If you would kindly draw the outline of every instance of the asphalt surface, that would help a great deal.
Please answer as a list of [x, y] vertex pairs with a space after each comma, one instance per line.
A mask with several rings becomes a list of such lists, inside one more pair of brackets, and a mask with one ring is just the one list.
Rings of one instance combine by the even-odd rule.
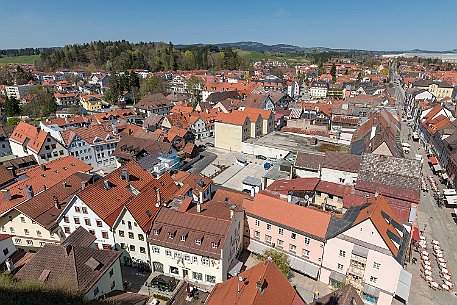
[[193, 164], [191, 168], [188, 171], [192, 173], [198, 174], [199, 173], [214, 161], [217, 157], [217, 155], [213, 153], [205, 151], [201, 151], [203, 152], [200, 152], [200, 156], [203, 157], [202, 159]]

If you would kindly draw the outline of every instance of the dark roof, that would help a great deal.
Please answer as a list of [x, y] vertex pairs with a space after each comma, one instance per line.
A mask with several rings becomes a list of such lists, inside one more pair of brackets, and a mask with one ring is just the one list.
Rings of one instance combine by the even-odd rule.
[[327, 152], [326, 151], [322, 167], [332, 169], [349, 172], [353, 173], [357, 173], [360, 168], [361, 157], [356, 155], [336, 152]]
[[301, 168], [313, 170], [318, 170], [321, 168], [324, 161], [325, 156], [320, 154], [308, 153], [298, 151], [297, 154], [294, 165], [297, 168]]
[[155, 94], [151, 94], [146, 96], [138, 102], [135, 106], [137, 108], [149, 110], [152, 109], [169, 108], [173, 107], [173, 104], [161, 93], [157, 93]]
[[241, 97], [238, 91], [224, 91], [222, 92], [214, 92], [209, 95], [206, 100], [206, 101], [210, 103], [215, 103], [220, 102], [229, 98], [234, 99], [240, 99]]
[[[165, 208], [161, 208], [157, 214], [152, 226], [153, 232], [150, 234], [148, 239], [151, 244], [179, 250], [217, 259], [221, 259], [221, 252], [231, 225], [231, 220], [212, 218], [198, 214], [182, 212], [173, 209]], [[186, 233], [186, 240], [181, 242], [181, 235]], [[198, 239], [201, 240], [200, 246], [194, 242]], [[211, 243], [216, 243], [217, 247], [213, 248]], [[171, 239], [169, 233], [175, 234]], [[155, 234], [157, 231], [158, 235]]]
[[73, 246], [88, 247], [90, 247], [92, 244], [96, 239], [96, 237], [81, 226], [79, 226], [76, 230], [65, 239], [62, 243], [62, 245], [69, 244]]
[[420, 176], [421, 170], [420, 161], [411, 159], [390, 157], [388, 156], [373, 154], [363, 154], [358, 177], [355, 187], [358, 190], [372, 192], [372, 193], [379, 192], [379, 194], [390, 197], [397, 198], [411, 202], [419, 203], [420, 199]]
[[[23, 281], [36, 282], [44, 282], [53, 286], [63, 286], [73, 288], [83, 292], [87, 293], [90, 289], [100, 278], [104, 274], [108, 271], [116, 260], [118, 260], [122, 253], [117, 251], [109, 250], [102, 250], [86, 247], [63, 245], [47, 244], [37, 252], [30, 261], [18, 271], [15, 277]], [[97, 267], [95, 270], [91, 267], [93, 262], [97, 262]]]

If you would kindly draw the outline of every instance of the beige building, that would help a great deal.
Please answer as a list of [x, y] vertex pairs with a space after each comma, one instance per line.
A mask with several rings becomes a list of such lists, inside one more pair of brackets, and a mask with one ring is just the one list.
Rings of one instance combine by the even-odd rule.
[[452, 85], [452, 84], [446, 82], [440, 81], [418, 80], [420, 81], [413, 82], [412, 87], [426, 90], [435, 96], [439, 102], [442, 98], [452, 98], [452, 94], [454, 89]]
[[249, 138], [256, 138], [274, 131], [274, 116], [272, 111], [252, 108], [245, 108], [242, 110], [237, 110], [227, 113], [219, 113], [216, 119], [215, 126], [215, 147], [233, 151], [241, 151], [242, 142], [246, 141]]
[[224, 149], [232, 151], [241, 151], [241, 143], [246, 140], [251, 136], [251, 123], [247, 115], [240, 112], [233, 113], [220, 113], [217, 118], [218, 121], [215, 122], [215, 147]]

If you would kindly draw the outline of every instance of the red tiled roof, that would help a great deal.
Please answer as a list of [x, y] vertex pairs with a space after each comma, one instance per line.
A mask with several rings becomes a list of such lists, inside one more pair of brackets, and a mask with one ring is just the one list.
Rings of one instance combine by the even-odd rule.
[[216, 120], [217, 120], [223, 123], [237, 125], [243, 125], [245, 122], [248, 116], [248, 114], [243, 112], [244, 111], [238, 111], [234, 110], [233, 112], [227, 113], [220, 112], [217, 116]]
[[280, 199], [271, 197], [265, 194], [257, 193], [253, 200], [244, 199], [243, 203], [246, 213], [267, 219], [296, 229], [315, 236], [321, 239], [325, 238], [331, 216], [329, 213], [293, 204]]
[[[296, 291], [291, 285], [286, 277], [281, 272], [274, 262], [267, 260], [250, 268], [236, 276], [222, 283], [217, 284], [212, 291], [205, 304], [208, 305], [217, 305], [221, 304], [232, 305], [269, 305], [273, 304], [292, 305], [306, 305]], [[262, 293], [257, 286], [260, 284], [263, 289]], [[243, 282], [239, 282], [239, 278], [243, 278]]]
[[26, 200], [27, 200], [25, 189], [25, 185], [30, 185], [35, 193], [39, 192], [44, 185], [48, 188], [56, 184], [61, 182], [65, 179], [78, 172], [88, 172], [93, 169], [91, 166], [80, 160], [72, 156], [67, 156], [49, 162], [44, 165], [34, 167], [24, 172], [28, 178], [19, 181], [6, 188], [9, 192], [11, 196], [10, 200], [5, 199], [4, 197], [0, 198], [0, 215], [4, 213]]
[[40, 150], [46, 140], [48, 134], [45, 131], [41, 130], [40, 130], [34, 139], [30, 141], [27, 148], [30, 149], [36, 153], [39, 153]]
[[21, 121], [18, 124], [12, 133], [10, 137], [10, 139], [11, 139], [23, 145], [26, 140], [27, 139], [31, 140], [35, 138], [38, 131], [36, 127]]
[[285, 180], [287, 179], [281, 180], [277, 180], [267, 187], [267, 190], [277, 192], [284, 195], [288, 195], [288, 191], [314, 191], [320, 180], [320, 178], [294, 178], [296, 179]]

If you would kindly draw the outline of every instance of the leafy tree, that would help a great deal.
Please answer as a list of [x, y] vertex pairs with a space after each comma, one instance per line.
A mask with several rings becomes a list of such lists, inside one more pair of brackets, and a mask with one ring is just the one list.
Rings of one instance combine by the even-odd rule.
[[18, 85], [22, 85], [26, 84], [30, 81], [33, 80], [33, 75], [29, 72], [24, 71], [21, 66], [17, 66], [16, 70], [16, 74], [15, 78], [17, 86]]
[[21, 121], [20, 118], [16, 117], [9, 117], [7, 120], [6, 125], [9, 126], [15, 126]]
[[143, 97], [149, 94], [160, 93], [161, 93], [165, 94], [166, 92], [165, 81], [161, 78], [156, 76], [152, 76], [145, 79], [141, 81], [139, 89], [140, 95], [141, 96]]
[[257, 258], [261, 261], [263, 261], [267, 259], [271, 259], [286, 277], [290, 277], [290, 263], [287, 254], [273, 249], [267, 249], [262, 253], [257, 256]]
[[14, 97], [8, 98], [6, 95], [4, 106], [5, 114], [6, 112], [7, 116], [12, 116], [19, 115], [21, 111], [19, 103], [19, 101]]
[[201, 101], [201, 92], [203, 89], [205, 85], [205, 81], [203, 78], [193, 75], [191, 75], [187, 81], [187, 93], [188, 93], [192, 96], [195, 103], [197, 103]]
[[332, 80], [335, 81], [336, 81], [336, 66], [337, 65], [333, 64], [330, 70], [330, 75], [332, 76]]
[[55, 99], [52, 93], [40, 86], [36, 86], [31, 92], [29, 101], [22, 107], [22, 114], [31, 117], [35, 118], [42, 117], [46, 117], [50, 115], [55, 113], [57, 106]]

